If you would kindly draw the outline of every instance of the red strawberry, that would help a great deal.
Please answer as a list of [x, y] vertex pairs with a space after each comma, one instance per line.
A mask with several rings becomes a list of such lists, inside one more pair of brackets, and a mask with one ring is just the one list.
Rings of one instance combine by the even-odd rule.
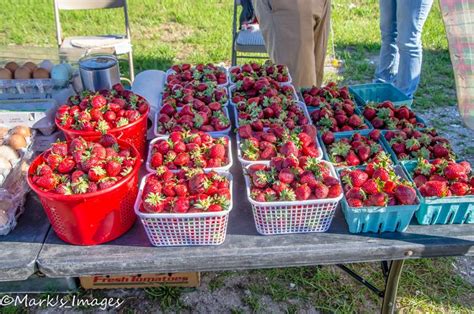
[[362, 190], [367, 194], [373, 195], [379, 192], [377, 183], [372, 179], [369, 179], [361, 186]]
[[445, 177], [449, 180], [455, 180], [460, 178], [462, 174], [465, 174], [465, 169], [462, 165], [454, 163], [450, 163], [444, 170], [444, 173]]
[[174, 191], [175, 189], [176, 196], [180, 197], [181, 196], [183, 197], [187, 195], [188, 193], [188, 189], [186, 185], [184, 184], [178, 184], [174, 186]]
[[295, 177], [292, 171], [288, 168], [283, 168], [278, 175], [279, 180], [284, 183], [289, 184], [291, 184], [295, 178]]
[[423, 185], [428, 181], [427, 178], [423, 175], [416, 175], [418, 176], [414, 177], [414, 182], [417, 187], [421, 187]]
[[366, 204], [369, 206], [385, 206], [388, 200], [387, 195], [383, 193], [380, 192], [373, 195], [370, 195], [366, 201]]
[[68, 147], [66, 142], [56, 142], [51, 145], [51, 149], [52, 153], [53, 153], [62, 157], [63, 157], [67, 156], [68, 152]]
[[101, 166], [93, 166], [88, 172], [88, 176], [90, 181], [94, 182], [98, 182], [105, 177], [107, 173], [106, 172]]
[[163, 155], [161, 153], [157, 152], [156, 152], [152, 155], [150, 163], [152, 168], [157, 168], [163, 165]]
[[111, 147], [116, 144], [117, 144], [117, 140], [116, 139], [113, 135], [109, 134], [106, 134], [102, 135], [99, 142], [102, 146], [106, 148]]
[[96, 95], [92, 97], [91, 104], [93, 108], [100, 108], [106, 105], [107, 103], [107, 101], [105, 97], [101, 95]]
[[469, 191], [469, 185], [465, 183], [461, 182], [454, 182], [450, 187], [450, 189], [453, 195], [460, 196], [466, 195]]
[[173, 161], [173, 163], [177, 166], [182, 167], [187, 165], [190, 161], [191, 160], [189, 154], [187, 153], [179, 153]]
[[363, 190], [359, 187], [355, 187], [348, 189], [345, 195], [346, 195], [346, 198], [351, 199], [357, 199], [364, 200], [365, 198], [365, 194]]
[[164, 211], [166, 205], [165, 200], [167, 199], [158, 193], [147, 193], [145, 198], [143, 202], [143, 207], [145, 212], [152, 213], [160, 213]]
[[173, 208], [172, 207], [173, 212], [178, 213], [186, 213], [189, 209], [190, 205], [189, 203], [189, 199], [185, 197], [179, 197], [179, 198], [175, 200]]
[[440, 181], [429, 181], [421, 187], [420, 188], [420, 192], [423, 196], [432, 197], [432, 196], [439, 197], [443, 197], [447, 196], [448, 192], [448, 187], [446, 182]]
[[62, 174], [66, 174], [69, 173], [75, 168], [76, 164], [72, 157], [67, 157], [60, 162], [58, 166], [57, 171]]
[[311, 194], [311, 189], [308, 185], [304, 184], [303, 184], [296, 187], [295, 192], [297, 201], [298, 200], [308, 200]]
[[50, 175], [45, 175], [37, 177], [37, 178], [34, 182], [36, 185], [46, 191], [51, 191], [55, 189], [58, 182], [56, 175], [52, 174], [48, 174]]
[[224, 159], [226, 154], [226, 150], [224, 145], [220, 144], [217, 143], [210, 148], [209, 153], [210, 158], [215, 158]]
[[349, 174], [350, 182], [353, 187], [360, 187], [367, 181], [368, 177], [367, 173], [364, 172], [364, 171], [356, 169], [356, 170], [351, 171]]
[[323, 199], [327, 198], [329, 192], [329, 188], [325, 185], [322, 183], [318, 182], [314, 188], [314, 194], [317, 200], [318, 199]]
[[378, 178], [383, 182], [388, 181], [390, 178], [390, 176], [386, 169], [379, 168], [375, 170], [372, 176], [373, 179], [377, 179]]
[[117, 159], [110, 159], [112, 160], [108, 160], [105, 165], [105, 170], [108, 176], [113, 177], [115, 177], [119, 175], [122, 169], [121, 164]]
[[380, 130], [375, 129], [369, 133], [369, 137], [374, 141], [378, 141], [379, 140], [381, 135]]
[[239, 135], [242, 139], [246, 138], [250, 138], [252, 135], [252, 129], [250, 125], [242, 125], [244, 126], [240, 126], [238, 130]]
[[52, 153], [51, 153], [47, 156], [46, 161], [50, 167], [54, 170], [56, 170], [61, 162], [62, 161], [62, 157], [59, 155]]
[[362, 200], [358, 199], [350, 198], [351, 199], [347, 199], [348, 205], [351, 207], [362, 207], [363, 205], [363, 204]]
[[399, 203], [399, 204], [404, 205], [410, 205], [415, 204], [416, 198], [416, 191], [412, 187], [404, 185], [398, 185], [393, 191], [395, 197]]
[[342, 188], [340, 184], [336, 184], [334, 185], [329, 186], [329, 189], [327, 197], [330, 198], [335, 198], [342, 194]]

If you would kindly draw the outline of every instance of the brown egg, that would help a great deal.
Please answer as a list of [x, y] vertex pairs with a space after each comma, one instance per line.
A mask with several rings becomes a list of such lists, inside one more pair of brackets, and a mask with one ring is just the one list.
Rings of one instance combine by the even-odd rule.
[[14, 76], [15, 79], [30, 79], [31, 77], [32, 71], [27, 67], [20, 67], [15, 71]]
[[19, 66], [16, 62], [10, 61], [12, 62], [8, 62], [5, 66], [5, 68], [10, 70], [11, 73], [14, 73]]
[[34, 71], [37, 67], [38, 66], [34, 63], [32, 62], [25, 62], [27, 63], [23, 64], [23, 67], [27, 67], [32, 71]]
[[18, 150], [27, 146], [27, 143], [25, 139], [22, 135], [18, 134], [14, 134], [10, 136], [8, 145], [13, 148], [13, 149]]
[[23, 136], [24, 137], [30, 137], [31, 135], [31, 131], [29, 127], [22, 125], [18, 125], [12, 130], [12, 134], [18, 134]]
[[0, 142], [2, 141], [8, 132], [8, 128], [4, 127], [0, 127]]
[[51, 76], [50, 75], [49, 71], [43, 68], [36, 68], [33, 72], [33, 78], [38, 79], [47, 79]]
[[0, 79], [4, 80], [5, 79], [12, 79], [12, 73], [9, 69], [5, 68], [0, 68]]

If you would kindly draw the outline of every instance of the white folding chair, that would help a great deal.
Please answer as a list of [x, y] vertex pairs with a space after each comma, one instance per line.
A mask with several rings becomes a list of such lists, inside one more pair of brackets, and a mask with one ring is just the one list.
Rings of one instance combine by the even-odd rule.
[[[128, 58], [130, 78], [132, 83], [134, 79], [134, 70], [130, 30], [127, 6], [126, 0], [55, 0], [54, 3], [57, 41], [59, 49], [79, 49], [87, 51], [87, 53], [112, 53], [116, 55], [128, 54]], [[123, 8], [124, 13], [125, 29], [126, 33], [123, 35], [109, 35], [87, 36], [79, 36], [63, 38], [60, 20], [60, 10], [80, 10], [103, 9], [114, 9], [116, 8]]]
[[232, 44], [232, 66], [235, 66], [237, 63], [237, 59], [241, 58], [254, 59], [268, 59], [267, 52], [265, 46], [263, 37], [261, 31], [239, 30], [237, 24], [238, 16], [238, 8], [241, 4], [241, 0], [234, 0], [233, 23], [233, 28], [232, 33], [233, 37]]

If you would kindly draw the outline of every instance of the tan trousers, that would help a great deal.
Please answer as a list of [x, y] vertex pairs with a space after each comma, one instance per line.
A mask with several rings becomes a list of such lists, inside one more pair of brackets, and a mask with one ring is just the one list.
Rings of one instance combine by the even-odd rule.
[[320, 86], [323, 80], [330, 21], [331, 0], [253, 0], [255, 10], [270, 58], [276, 63], [288, 65], [295, 86], [299, 87]]

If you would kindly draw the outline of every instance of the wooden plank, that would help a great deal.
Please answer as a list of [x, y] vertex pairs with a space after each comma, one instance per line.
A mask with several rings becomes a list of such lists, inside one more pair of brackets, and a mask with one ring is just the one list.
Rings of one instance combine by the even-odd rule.
[[26, 208], [24, 213], [19, 219], [18, 224], [14, 230], [9, 234], [5, 236], [0, 236], [0, 281], [10, 281], [25, 280], [36, 272], [36, 259], [39, 253], [50, 226], [39, 201], [36, 196], [31, 193], [27, 197]]
[[234, 177], [234, 194], [240, 198], [234, 202], [234, 208], [230, 216], [227, 238], [224, 244], [214, 247], [151, 247], [141, 224], [137, 221], [133, 229], [120, 238], [108, 244], [90, 247], [66, 245], [51, 230], [40, 253], [37, 263], [40, 271], [49, 277], [79, 276], [110, 273], [121, 274], [196, 271], [208, 271], [248, 269], [361, 262], [440, 256], [474, 255], [474, 225], [421, 226], [413, 225], [404, 233], [368, 234], [350, 235], [340, 209], [328, 233], [299, 234], [280, 236], [262, 236], [257, 233], [255, 228], [250, 205], [247, 199], [240, 164], [235, 164], [232, 170]]

